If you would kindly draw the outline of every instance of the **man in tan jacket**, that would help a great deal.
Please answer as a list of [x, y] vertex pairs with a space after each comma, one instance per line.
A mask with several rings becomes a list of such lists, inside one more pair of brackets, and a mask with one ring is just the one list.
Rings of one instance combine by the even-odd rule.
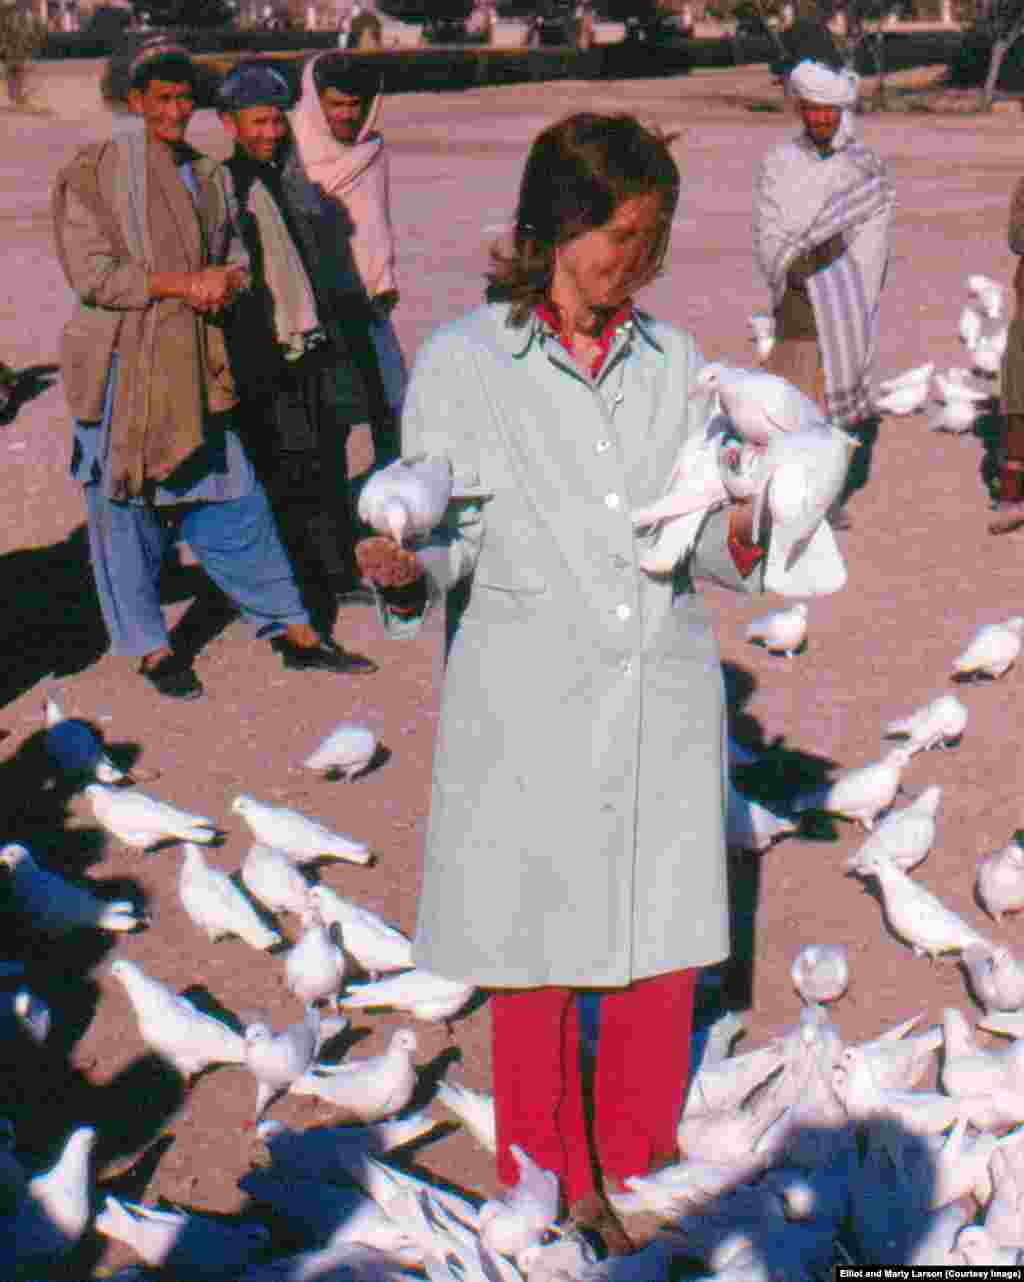
[[285, 667], [370, 672], [376, 665], [319, 637], [303, 604], [264, 493], [234, 427], [235, 397], [220, 330], [212, 322], [247, 285], [244, 269], [215, 265], [227, 224], [220, 189], [211, 181], [212, 163], [184, 143], [194, 106], [195, 69], [185, 50], [164, 42], [143, 49], [131, 66], [129, 100], [135, 119], [111, 141], [84, 148], [59, 174], [52, 203], [59, 260], [79, 303], [62, 339], [62, 368], [69, 403], [76, 422], [72, 474], [83, 483], [94, 577], [113, 652], [141, 657], [140, 671], [163, 696], [192, 699], [203, 693], [188, 656], [173, 652], [158, 597], [161, 568], [172, 538], [185, 539], [206, 571], [280, 653]]
[[[1001, 396], [1003, 416], [1001, 459], [995, 515], [988, 526], [989, 532], [998, 535], [1012, 532], [1024, 527], [1024, 257], [1022, 257], [1015, 274], [1014, 282], [1017, 299], [1015, 315], [1010, 326], [1002, 365]], [[1008, 234], [1009, 248], [1015, 255], [1024, 256], [1024, 178], [1015, 187], [1011, 203]]]

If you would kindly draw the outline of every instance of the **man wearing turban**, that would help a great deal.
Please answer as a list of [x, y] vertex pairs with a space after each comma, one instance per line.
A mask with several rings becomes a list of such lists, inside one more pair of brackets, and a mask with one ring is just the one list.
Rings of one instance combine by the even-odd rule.
[[889, 228], [895, 197], [882, 160], [853, 134], [852, 114], [857, 98], [858, 77], [850, 71], [805, 58], [793, 69], [787, 85], [803, 124], [801, 135], [772, 149], [763, 160], [757, 183], [755, 205], [755, 253], [772, 295], [777, 340], [765, 367], [793, 383], [822, 406], [836, 426], [856, 429], [871, 413], [869, 379], [876, 341], [879, 300], [886, 273]]

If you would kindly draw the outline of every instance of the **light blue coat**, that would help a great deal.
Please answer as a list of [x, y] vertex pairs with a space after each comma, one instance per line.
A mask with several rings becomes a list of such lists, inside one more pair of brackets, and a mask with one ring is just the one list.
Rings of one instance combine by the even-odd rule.
[[484, 306], [432, 335], [413, 371], [403, 423], [403, 454], [448, 454], [460, 484], [494, 495], [483, 503], [459, 503], [459, 517], [422, 552], [436, 587], [448, 593], [449, 648], [433, 774], [431, 808], [415, 954], [418, 964], [442, 975], [487, 987], [616, 986], [676, 968], [716, 963], [728, 954], [724, 772], [725, 708], [718, 647], [691, 578], [710, 577], [740, 591], [759, 590], [760, 571], [742, 581], [725, 547], [726, 513], [708, 518], [689, 564], [659, 582], [640, 572], [630, 511], [661, 495], [682, 440], [707, 422], [711, 404], [693, 382], [703, 361], [690, 336], [640, 314], [619, 329], [597, 381], [589, 380], [536, 318], [519, 330], [506, 326], [506, 306]]

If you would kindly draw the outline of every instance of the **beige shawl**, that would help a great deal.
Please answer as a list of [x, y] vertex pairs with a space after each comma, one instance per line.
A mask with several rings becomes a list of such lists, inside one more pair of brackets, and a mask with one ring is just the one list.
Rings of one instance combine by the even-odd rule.
[[332, 135], [321, 107], [314, 79], [314, 68], [318, 58], [313, 58], [306, 64], [302, 79], [302, 94], [297, 105], [289, 114], [302, 165], [308, 178], [327, 196], [343, 207], [351, 224], [351, 245], [352, 255], [368, 298], [396, 290], [394, 237], [390, 218], [388, 161], [381, 135], [374, 130], [380, 106], [380, 95], [375, 98], [367, 118], [354, 144], [348, 146], [338, 143]]

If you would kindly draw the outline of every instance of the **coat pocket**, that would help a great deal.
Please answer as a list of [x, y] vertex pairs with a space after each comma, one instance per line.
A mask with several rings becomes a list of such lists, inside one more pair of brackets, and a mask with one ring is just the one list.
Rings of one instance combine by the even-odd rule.
[[120, 328], [120, 318], [109, 313], [80, 312], [74, 316], [62, 332], [58, 352], [66, 398], [73, 417], [84, 422], [97, 422], [103, 417], [107, 379]]

